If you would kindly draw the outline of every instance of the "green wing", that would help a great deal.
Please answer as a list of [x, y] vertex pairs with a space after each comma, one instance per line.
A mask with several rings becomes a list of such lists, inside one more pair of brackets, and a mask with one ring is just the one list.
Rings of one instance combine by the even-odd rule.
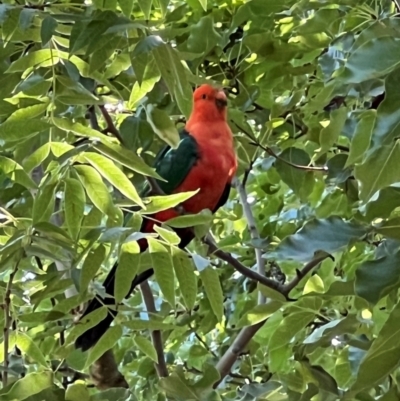
[[167, 181], [157, 181], [161, 189], [167, 194], [171, 194], [184, 180], [192, 168], [196, 163], [199, 157], [198, 145], [194, 137], [190, 135], [187, 131], [183, 129], [179, 132], [180, 137], [180, 141], [177, 148], [173, 149], [169, 146], [167, 146], [160, 151], [156, 157], [154, 164], [157, 173]]

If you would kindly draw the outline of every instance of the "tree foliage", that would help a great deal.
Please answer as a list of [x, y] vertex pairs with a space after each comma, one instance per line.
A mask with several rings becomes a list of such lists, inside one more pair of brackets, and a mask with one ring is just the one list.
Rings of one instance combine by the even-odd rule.
[[[1, 400], [66, 400], [70, 401], [121, 400], [268, 400], [273, 401], [398, 400], [400, 309], [397, 296], [400, 283], [400, 144], [400, 22], [396, 1], [358, 0], [308, 1], [280, 0], [65, 0], [43, 1], [11, 0], [0, 3], [1, 42], [0, 55], [0, 294], [3, 312], [0, 317], [2, 378]], [[164, 143], [176, 146], [178, 130], [190, 113], [193, 87], [206, 82], [225, 86], [229, 94], [229, 123], [234, 133], [239, 163], [237, 182], [227, 205], [212, 218], [207, 211], [195, 216], [181, 216], [164, 225], [149, 239], [149, 251], [140, 255], [137, 243], [142, 215], [175, 206], [193, 194], [140, 196], [141, 191], [156, 174], [151, 167], [156, 153]], [[85, 353], [74, 349], [74, 339], [108, 314], [105, 306], [78, 325], [74, 319], [80, 306], [97, 293], [105, 294], [101, 282], [117, 258], [116, 299], [122, 301], [134, 274], [154, 266], [150, 293], [136, 291], [121, 307], [115, 324], [94, 348]], [[100, 392], [88, 386], [87, 369], [111, 348], [130, 389], [114, 388]], [[171, 228], [193, 226], [198, 237], [185, 252], [177, 249], [178, 238]], [[167, 372], [160, 370], [160, 343], [165, 357]], [[210, 228], [217, 243], [202, 239]]]

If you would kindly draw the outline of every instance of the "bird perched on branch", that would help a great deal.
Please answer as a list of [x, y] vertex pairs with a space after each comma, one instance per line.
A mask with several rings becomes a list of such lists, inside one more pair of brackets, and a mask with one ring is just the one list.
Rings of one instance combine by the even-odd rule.
[[[165, 194], [170, 194], [199, 190], [195, 195], [184, 202], [182, 206], [187, 213], [197, 214], [204, 209], [209, 209], [214, 213], [228, 200], [232, 179], [236, 173], [237, 165], [232, 133], [227, 122], [227, 99], [224, 92], [209, 85], [205, 84], [196, 89], [193, 95], [194, 105], [192, 113], [185, 127], [180, 133], [180, 139], [179, 146], [175, 149], [166, 147], [160, 151], [155, 162], [155, 168], [158, 174], [167, 181], [156, 181]], [[93, 346], [101, 337], [112, 323], [116, 312], [110, 310], [105, 319], [81, 335], [76, 341], [75, 346], [85, 351]], [[104, 305], [115, 305], [114, 294], [115, 275], [117, 268], [117, 262], [108, 275], [103, 285], [109, 297], [102, 299], [93, 299], [89, 304], [81, 319], [93, 311]], [[155, 221], [163, 222], [177, 216], [178, 212], [174, 209], [169, 209], [143, 219], [141, 232], [148, 233], [153, 232]], [[193, 231], [189, 229], [175, 229], [181, 240], [178, 247], [183, 248], [190, 243], [194, 236]], [[150, 277], [153, 273], [153, 268], [137, 275], [133, 280], [128, 297], [134, 288]], [[140, 251], [144, 252], [147, 248], [146, 240], [139, 241]]]

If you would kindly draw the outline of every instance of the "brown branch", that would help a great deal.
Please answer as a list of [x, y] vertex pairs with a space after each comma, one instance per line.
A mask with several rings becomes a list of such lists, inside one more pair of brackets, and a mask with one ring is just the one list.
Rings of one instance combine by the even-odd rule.
[[234, 269], [238, 271], [243, 275], [254, 281], [259, 282], [264, 285], [277, 291], [282, 292], [282, 286], [276, 281], [268, 278], [262, 275], [255, 271], [250, 269], [244, 265], [238, 260], [234, 258], [231, 254], [225, 252], [219, 249], [211, 238], [208, 236], [203, 239], [203, 242], [209, 246], [209, 251], [213, 254], [220, 259], [225, 261], [231, 265]]
[[102, 114], [107, 125], [106, 129], [102, 132], [107, 133], [109, 133], [116, 137], [122, 145], [124, 142], [118, 130], [115, 126], [110, 115], [109, 114], [104, 105], [100, 105], [99, 108], [102, 113]]
[[[161, 331], [157, 330], [153, 330], [151, 333], [152, 341], [157, 354], [158, 363], [155, 364], [156, 370], [159, 377], [166, 377], [169, 375], [165, 360]], [[148, 313], [155, 313], [156, 311], [154, 299], [151, 289], [147, 281], [145, 281], [140, 285], [143, 299], [145, 303]]]
[[[250, 233], [250, 237], [254, 240], [259, 240], [260, 236], [258, 231], [252, 210], [248, 201], [247, 200], [247, 194], [245, 188], [237, 178], [234, 180], [234, 184], [239, 195], [240, 201], [243, 208], [243, 212], [247, 222], [248, 229]], [[263, 258], [261, 249], [255, 247], [254, 249], [256, 258], [257, 268], [258, 273], [262, 276], [265, 276], [265, 259]], [[259, 304], [265, 303], [265, 297], [260, 291], [258, 301]]]
[[328, 254], [324, 254], [326, 255], [319, 256], [314, 259], [308, 263], [300, 270], [296, 270], [296, 275], [288, 284], [284, 285], [282, 289], [282, 293], [287, 297], [292, 290], [299, 284], [302, 279], [320, 263], [324, 260], [331, 256]]
[[8, 380], [8, 370], [10, 361], [8, 357], [9, 349], [9, 339], [11, 324], [10, 306], [11, 302], [11, 294], [13, 281], [18, 270], [18, 268], [21, 258], [19, 258], [16, 263], [14, 268], [10, 275], [6, 288], [4, 300], [4, 327], [3, 331], [4, 335], [4, 371], [2, 377], [3, 388], [7, 386]]
[[261, 327], [262, 327], [266, 320], [261, 322], [254, 325], [243, 328], [238, 335], [231, 345], [219, 361], [216, 366], [216, 368], [220, 374], [220, 379], [213, 386], [215, 389], [219, 384], [223, 380], [225, 376], [229, 375], [232, 367], [236, 361], [240, 356], [243, 350]]

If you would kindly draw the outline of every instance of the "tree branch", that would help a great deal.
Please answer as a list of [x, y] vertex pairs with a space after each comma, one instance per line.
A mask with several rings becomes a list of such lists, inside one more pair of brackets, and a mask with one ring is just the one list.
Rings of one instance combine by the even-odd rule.
[[232, 367], [236, 361], [239, 357], [242, 351], [247, 345], [260, 328], [262, 327], [266, 320], [261, 322], [254, 325], [243, 328], [238, 335], [231, 345], [219, 361], [216, 366], [216, 368], [220, 374], [220, 380], [214, 383], [213, 387], [216, 388], [224, 378], [225, 376], [229, 375]]
[[[233, 365], [240, 355], [242, 351], [247, 345], [261, 327], [263, 326], [267, 319], [265, 320], [254, 325], [243, 328], [238, 335], [229, 348], [222, 357], [220, 361], [218, 362], [216, 367], [220, 374], [220, 380], [213, 385], [215, 389], [227, 374], [228, 376]], [[330, 255], [324, 255], [316, 258], [307, 264], [299, 271], [294, 279], [285, 286], [281, 286], [277, 283], [280, 288], [275, 288], [287, 297], [291, 290], [296, 287], [305, 276], [315, 267], [326, 258], [330, 257]]]
[[277, 291], [282, 292], [282, 286], [276, 281], [262, 275], [255, 271], [250, 269], [244, 265], [238, 260], [234, 258], [231, 254], [225, 252], [219, 249], [209, 235], [203, 239], [203, 242], [209, 246], [210, 252], [220, 259], [225, 261], [231, 265], [234, 269], [238, 271], [243, 275], [247, 277], [252, 280], [259, 282], [264, 285]]
[[296, 275], [288, 284], [284, 285], [282, 289], [282, 293], [287, 297], [288, 297], [289, 293], [294, 289], [307, 274], [315, 267], [324, 260], [332, 256], [328, 254], [324, 254], [326, 255], [319, 256], [314, 259], [308, 263], [300, 270], [296, 270]]
[[278, 155], [269, 147], [264, 146], [259, 143], [253, 142], [252, 144], [258, 146], [265, 151], [270, 155], [276, 159], [281, 161], [290, 166], [297, 169], [305, 171], [318, 171], [327, 173], [328, 171], [328, 167], [326, 166], [305, 166], [296, 164], [289, 161], [283, 158]]
[[8, 357], [9, 349], [9, 339], [11, 324], [10, 306], [11, 302], [11, 294], [13, 281], [18, 269], [19, 264], [22, 258], [19, 258], [16, 263], [14, 268], [10, 275], [6, 288], [4, 300], [4, 327], [3, 331], [4, 335], [4, 371], [2, 377], [3, 388], [7, 386], [8, 380], [8, 370], [10, 361]]
[[102, 113], [102, 114], [107, 125], [106, 129], [102, 132], [107, 133], [109, 133], [116, 137], [122, 145], [124, 142], [117, 128], [116, 128], [112, 119], [105, 107], [104, 105], [100, 105], [99, 108]]
[[[236, 177], [233, 184], [238, 192], [239, 196], [243, 209], [244, 215], [247, 221], [248, 228], [250, 233], [250, 237], [254, 240], [259, 240], [260, 236], [256, 226], [256, 224], [252, 210], [248, 201], [247, 200], [247, 194], [245, 188]], [[258, 273], [262, 276], [265, 276], [265, 260], [262, 256], [261, 248], [254, 248], [256, 258], [257, 268]], [[265, 297], [260, 291], [258, 301], [259, 304], [265, 303]]]
[[[166, 377], [169, 375], [165, 360], [161, 331], [157, 330], [153, 330], [151, 333], [152, 341], [157, 354], [158, 363], [155, 364], [156, 369], [159, 377]], [[145, 303], [148, 313], [156, 313], [154, 298], [150, 287], [147, 280], [140, 285], [143, 299]]]

